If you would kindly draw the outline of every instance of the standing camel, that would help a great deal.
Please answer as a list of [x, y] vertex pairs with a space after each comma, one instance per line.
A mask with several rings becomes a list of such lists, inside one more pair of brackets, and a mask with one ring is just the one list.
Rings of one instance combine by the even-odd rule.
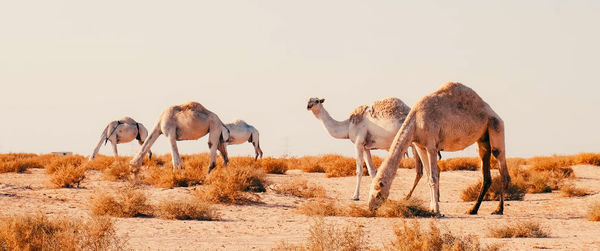
[[[398, 98], [388, 98], [374, 102], [370, 107], [365, 105], [357, 107], [350, 116], [350, 118], [343, 121], [334, 120], [325, 109], [323, 105], [324, 99], [314, 98], [310, 98], [307, 105], [307, 109], [312, 111], [315, 117], [321, 121], [331, 136], [340, 139], [349, 139], [355, 144], [356, 158], [356, 168], [357, 182], [355, 192], [352, 198], [354, 200], [359, 200], [360, 183], [363, 171], [363, 161], [366, 162], [370, 177], [375, 177], [376, 173], [372, 160], [370, 150], [373, 149], [383, 149], [388, 150], [394, 137], [401, 126], [410, 110], [411, 109]], [[422, 164], [414, 151], [415, 165], [417, 172], [412, 189], [407, 196], [408, 199], [412, 194], [422, 175]]]
[[430, 208], [435, 214], [440, 215], [438, 199], [439, 195], [439, 168], [436, 161], [436, 153], [441, 150], [448, 151], [455, 151], [462, 150], [477, 141], [483, 176], [483, 184], [477, 202], [467, 213], [476, 215], [482, 200], [491, 184], [490, 165], [490, 159], [492, 155], [498, 160], [503, 184], [501, 188], [499, 206], [492, 214], [503, 214], [503, 203], [504, 191], [510, 183], [510, 179], [505, 160], [505, 148], [504, 125], [503, 121], [477, 93], [465, 85], [449, 82], [436, 91], [418, 101], [408, 115], [402, 127], [396, 136], [388, 154], [371, 185], [369, 204], [369, 210], [374, 211], [386, 200], [400, 160], [409, 145], [416, 145], [418, 154], [424, 164], [430, 190]]
[[229, 136], [228, 130], [216, 114], [207, 109], [197, 102], [190, 102], [180, 105], [175, 105], [168, 108], [161, 114], [152, 132], [146, 141], [140, 148], [135, 156], [130, 162], [130, 166], [134, 172], [137, 172], [142, 163], [142, 159], [144, 155], [150, 148], [161, 134], [165, 134], [170, 143], [172, 156], [173, 168], [182, 169], [181, 159], [178, 150], [176, 141], [189, 140], [195, 140], [209, 134], [208, 144], [210, 151], [209, 173], [215, 166], [217, 150], [221, 151], [226, 166], [228, 163], [228, 158], [226, 148], [226, 142]]
[[[100, 139], [92, 154], [89, 158], [89, 160], [95, 160], [103, 141], [105, 145], [109, 140], [113, 147], [114, 155], [116, 159], [118, 157], [117, 144], [130, 142], [136, 138], [141, 146], [145, 142], [148, 132], [144, 125], [136, 122], [136, 121], [129, 117], [123, 117], [122, 119], [110, 122], [105, 128], [101, 135]], [[149, 157], [152, 158], [152, 152], [148, 149]]]
[[226, 143], [229, 145], [236, 144], [241, 144], [245, 142], [249, 142], [253, 144], [255, 151], [255, 160], [262, 157], [263, 153], [260, 147], [259, 142], [259, 134], [258, 130], [254, 127], [250, 125], [248, 125], [245, 121], [241, 120], [236, 120], [231, 123], [225, 125], [229, 130], [229, 138]]

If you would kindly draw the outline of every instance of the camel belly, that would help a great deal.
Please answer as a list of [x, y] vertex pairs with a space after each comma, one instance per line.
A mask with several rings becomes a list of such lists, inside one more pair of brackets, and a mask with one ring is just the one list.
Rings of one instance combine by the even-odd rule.
[[120, 124], [116, 129], [114, 133], [116, 137], [117, 141], [117, 143], [127, 143], [133, 141], [136, 137], [138, 132], [136, 127], [126, 124]]
[[176, 140], [195, 140], [200, 138], [204, 136], [209, 133], [209, 129], [210, 123], [209, 121], [204, 119], [200, 119], [197, 117], [183, 116], [183, 114], [180, 116], [176, 116]]
[[367, 135], [366, 139], [365, 146], [370, 149], [383, 149], [387, 150], [392, 143], [398, 131], [402, 125], [402, 121], [394, 120], [377, 120], [370, 118], [367, 121]]

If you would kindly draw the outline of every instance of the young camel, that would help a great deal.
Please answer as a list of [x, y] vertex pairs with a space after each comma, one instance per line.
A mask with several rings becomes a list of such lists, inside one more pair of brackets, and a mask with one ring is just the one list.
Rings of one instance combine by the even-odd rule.
[[[105, 145], [109, 140], [113, 147], [114, 154], [116, 159], [118, 157], [117, 144], [130, 142], [136, 138], [141, 146], [144, 143], [147, 136], [148, 136], [148, 132], [144, 125], [136, 122], [136, 121], [129, 117], [124, 117], [119, 120], [112, 121], [107, 125], [102, 133], [99, 141], [93, 152], [89, 158], [89, 160], [95, 160], [103, 141]], [[152, 153], [149, 149], [148, 153], [150, 158], [152, 157]]]
[[229, 132], [217, 115], [207, 109], [197, 102], [190, 102], [180, 105], [175, 105], [168, 108], [161, 114], [158, 121], [153, 130], [130, 163], [133, 172], [137, 173], [142, 163], [142, 158], [161, 134], [164, 134], [170, 140], [173, 165], [173, 168], [182, 169], [181, 159], [177, 147], [176, 141], [189, 140], [195, 140], [209, 134], [208, 144], [210, 151], [209, 173], [215, 167], [216, 157], [216, 151], [219, 150], [224, 158], [225, 166], [229, 163], [226, 148], [226, 142], [229, 136]]
[[[355, 192], [352, 198], [354, 200], [359, 200], [360, 183], [363, 171], [363, 159], [366, 163], [370, 177], [375, 177], [376, 173], [372, 160], [370, 150], [373, 149], [383, 149], [388, 150], [396, 133], [400, 128], [410, 110], [411, 109], [398, 98], [389, 98], [377, 101], [370, 107], [365, 105], [357, 107], [350, 116], [350, 118], [343, 121], [337, 121], [332, 118], [323, 106], [324, 99], [314, 98], [310, 98], [307, 105], [307, 109], [312, 111], [316, 118], [322, 122], [326, 129], [332, 137], [340, 139], [349, 139], [355, 144], [356, 158], [356, 172], [357, 182]], [[415, 166], [417, 172], [412, 189], [407, 196], [408, 199], [412, 194], [422, 175], [422, 165], [420, 160], [416, 158], [417, 154], [414, 150], [415, 162]]]
[[241, 144], [245, 142], [248, 142], [253, 144], [255, 151], [255, 160], [262, 157], [263, 153], [260, 147], [259, 142], [259, 134], [258, 130], [254, 127], [250, 125], [248, 125], [245, 121], [241, 120], [236, 120], [231, 123], [225, 125], [229, 130], [229, 138], [226, 143], [229, 145], [236, 144]]
[[476, 203], [467, 213], [472, 214], [477, 214], [480, 205], [491, 183], [490, 166], [490, 159], [492, 155], [498, 160], [503, 184], [500, 195], [500, 201], [498, 207], [492, 214], [503, 214], [503, 195], [510, 182], [510, 177], [508, 173], [505, 158], [504, 124], [502, 120], [485, 101], [480, 98], [472, 89], [459, 83], [450, 83], [443, 85], [440, 89], [418, 101], [408, 115], [402, 127], [396, 136], [388, 154], [371, 185], [369, 204], [369, 210], [374, 211], [387, 199], [392, 182], [396, 173], [398, 163], [409, 145], [417, 145], [417, 151], [424, 165], [430, 189], [430, 208], [435, 214], [440, 215], [438, 200], [439, 196], [439, 169], [435, 157], [438, 150], [455, 151], [462, 150], [477, 141], [483, 176], [483, 185]]

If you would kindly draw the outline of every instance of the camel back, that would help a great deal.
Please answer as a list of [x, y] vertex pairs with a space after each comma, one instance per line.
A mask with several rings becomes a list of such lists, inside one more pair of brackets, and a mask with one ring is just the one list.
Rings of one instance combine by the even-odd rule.
[[365, 112], [368, 108], [368, 106], [364, 105], [358, 107], [351, 113], [350, 118], [350, 123], [355, 124], [356, 124], [360, 123], [363, 119], [363, 117]]
[[174, 107], [174, 108], [180, 111], [185, 111], [189, 110], [201, 112], [208, 112], [208, 109], [207, 109], [199, 103], [197, 102], [192, 102], [194, 101], [179, 105]]
[[410, 108], [398, 98], [386, 98], [386, 99], [375, 101], [372, 107], [371, 112], [371, 116], [375, 118], [388, 119], [403, 119], [407, 116], [410, 111]]

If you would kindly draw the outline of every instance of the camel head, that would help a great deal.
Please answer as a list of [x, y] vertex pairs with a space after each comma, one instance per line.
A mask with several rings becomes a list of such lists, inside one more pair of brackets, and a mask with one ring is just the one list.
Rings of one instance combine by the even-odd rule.
[[325, 99], [313, 98], [308, 99], [307, 110], [311, 110], [312, 108], [317, 106], [321, 104], [325, 101]]

